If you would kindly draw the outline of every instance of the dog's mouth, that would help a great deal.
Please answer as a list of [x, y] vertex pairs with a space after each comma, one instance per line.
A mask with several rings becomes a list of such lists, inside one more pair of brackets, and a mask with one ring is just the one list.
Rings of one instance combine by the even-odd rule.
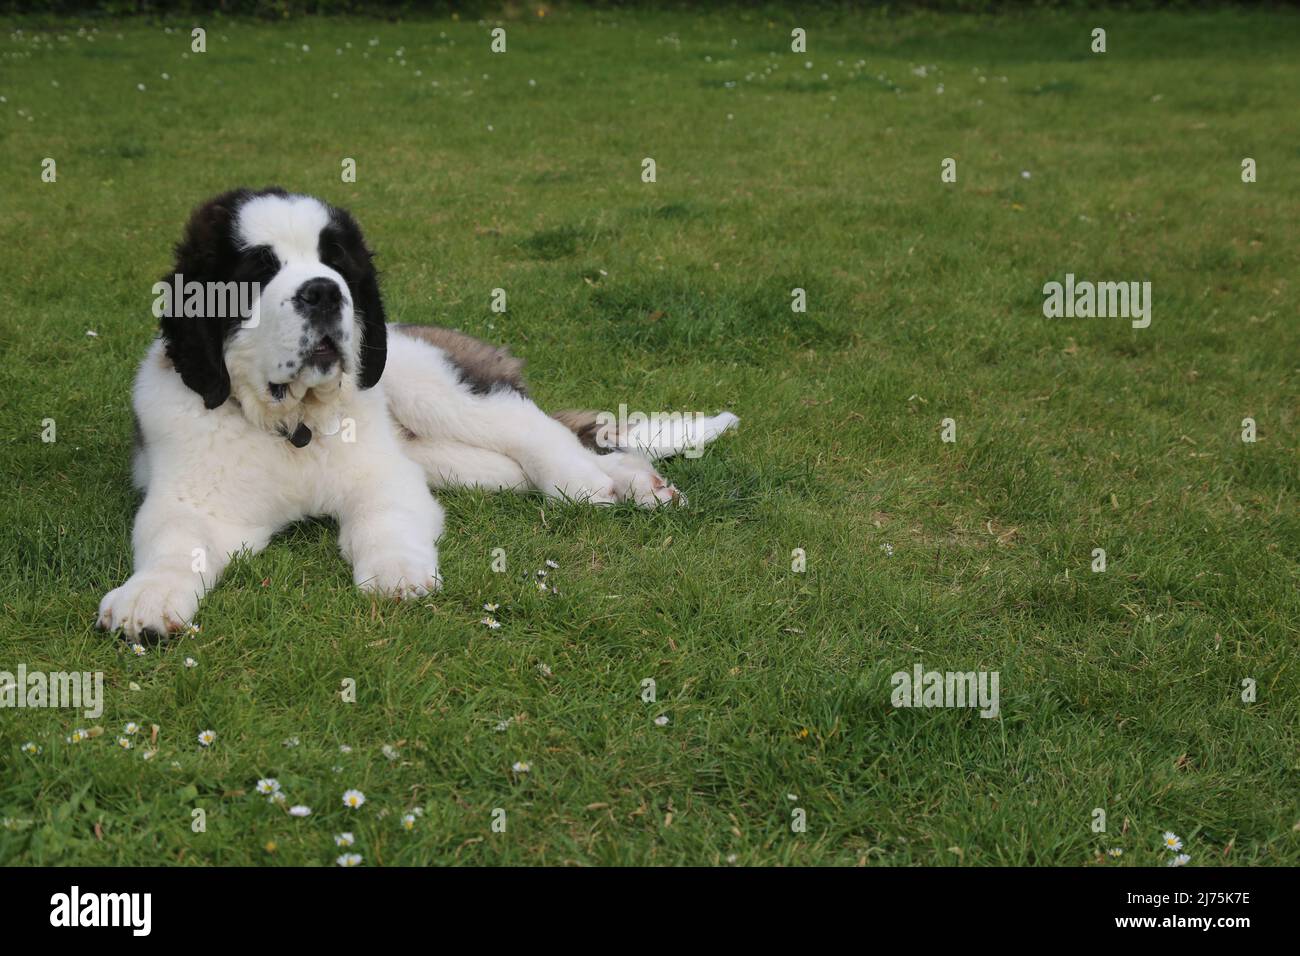
[[328, 337], [323, 337], [308, 356], [308, 363], [314, 366], [321, 371], [327, 370], [337, 363], [341, 362], [341, 353], [334, 340]]
[[300, 367], [294, 370], [292, 361], [290, 367], [291, 378], [283, 382], [267, 381], [267, 390], [271, 401], [277, 403], [284, 401], [291, 395], [300, 400], [307, 391], [329, 380], [332, 370], [337, 367], [342, 373], [346, 371], [344, 355], [334, 339], [328, 336], [321, 338], [309, 352], [299, 354]]

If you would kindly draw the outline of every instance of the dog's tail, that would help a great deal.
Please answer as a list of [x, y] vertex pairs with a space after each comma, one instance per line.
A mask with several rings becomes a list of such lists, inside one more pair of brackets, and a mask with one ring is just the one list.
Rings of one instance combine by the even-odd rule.
[[705, 446], [739, 424], [738, 417], [727, 411], [713, 416], [685, 413], [623, 416], [622, 420], [610, 413], [566, 409], [552, 416], [575, 433], [583, 445], [599, 454], [622, 450], [638, 451], [653, 459], [667, 458], [685, 452], [688, 457], [698, 457]]

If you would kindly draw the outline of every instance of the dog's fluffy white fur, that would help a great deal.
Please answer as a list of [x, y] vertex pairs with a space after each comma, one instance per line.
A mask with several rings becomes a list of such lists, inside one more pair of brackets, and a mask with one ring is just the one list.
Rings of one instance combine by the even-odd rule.
[[175, 272], [200, 283], [257, 282], [261, 290], [252, 316], [171, 313], [162, 317], [162, 332], [140, 367], [132, 395], [138, 431], [133, 475], [145, 495], [134, 525], [134, 574], [100, 602], [99, 625], [133, 638], [179, 630], [193, 620], [203, 594], [216, 584], [233, 554], [262, 549], [279, 529], [306, 516], [332, 515], [339, 523], [340, 547], [360, 588], [398, 597], [423, 596], [440, 585], [437, 548], [444, 517], [428, 486], [535, 489], [547, 495], [592, 503], [627, 501], [651, 507], [681, 499], [646, 457], [625, 448], [604, 454], [581, 438], [588, 416], [548, 416], [529, 399], [518, 374], [520, 363], [503, 351], [448, 330], [387, 325], [370, 252], [350, 214], [314, 199], [273, 190], [230, 192], [198, 207], [177, 250]]

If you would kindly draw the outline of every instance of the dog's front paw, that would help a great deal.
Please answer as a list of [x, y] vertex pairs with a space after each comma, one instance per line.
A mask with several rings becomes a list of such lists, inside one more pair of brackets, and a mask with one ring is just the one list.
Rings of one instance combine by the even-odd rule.
[[129, 639], [135, 640], [148, 636], [160, 637], [186, 629], [198, 608], [201, 582], [195, 574], [180, 572], [145, 572], [134, 574], [126, 583], [107, 594], [100, 603], [97, 626], [108, 631], [120, 631]]
[[354, 572], [355, 583], [361, 590], [403, 600], [425, 596], [441, 588], [442, 582], [438, 570], [436, 557], [418, 560], [390, 558], [373, 561], [357, 567]]

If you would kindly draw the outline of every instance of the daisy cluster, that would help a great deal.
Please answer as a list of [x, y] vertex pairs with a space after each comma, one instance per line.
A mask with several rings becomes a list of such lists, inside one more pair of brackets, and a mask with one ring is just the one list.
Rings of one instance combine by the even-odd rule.
[[[305, 803], [293, 803], [280, 779], [270, 776], [257, 779], [253, 789], [255, 795], [280, 808], [290, 817], [307, 818], [315, 815], [313, 808]], [[332, 841], [336, 851], [342, 851], [333, 859], [336, 865], [342, 867], [361, 866], [364, 862], [364, 855], [357, 849], [358, 839], [355, 831], [345, 830], [332, 834]], [[359, 812], [371, 802], [364, 791], [354, 786], [342, 791], [340, 802], [347, 813]], [[424, 807], [414, 807], [404, 812], [400, 818], [399, 825], [404, 832], [412, 833], [425, 813]], [[379, 751], [388, 762], [397, 762], [402, 754], [394, 744], [384, 744]], [[286, 747], [297, 747], [300, 739], [292, 736], [283, 742]], [[339, 752], [345, 755], [353, 753], [354, 747], [341, 743]], [[267, 852], [275, 852], [279, 845], [273, 840], [264, 845]], [[379, 820], [389, 816], [389, 810], [381, 808], [374, 813]], [[334, 772], [341, 773], [345, 768], [335, 765]]]
[[[1161, 842], [1162, 848], [1174, 855], [1167, 858], [1166, 865], [1170, 867], [1180, 867], [1190, 862], [1191, 858], [1189, 854], [1180, 852], [1183, 848], [1183, 842], [1179, 836], [1171, 831], [1165, 831], [1162, 835]], [[1124, 850], [1120, 847], [1111, 847], [1106, 852], [1107, 856], [1117, 859], [1123, 856]]]
[[[524, 574], [522, 580], [533, 582], [533, 585], [540, 594], [560, 595], [559, 589], [547, 580], [550, 571], [559, 569], [560, 565], [552, 559], [545, 559], [545, 567], [536, 570], [530, 574]], [[482, 607], [488, 615], [477, 622], [491, 630], [499, 630], [502, 626], [502, 622], [495, 616], [501, 605], [496, 602], [487, 602]]]
[[1191, 858], [1189, 854], [1178, 852], [1183, 849], [1183, 842], [1173, 831], [1165, 831], [1162, 837], [1162, 845], [1167, 851], [1176, 854], [1168, 859], [1166, 865], [1172, 867], [1182, 866], [1189, 862]]
[[[142, 760], [149, 761], [158, 755], [157, 741], [161, 728], [157, 725], [150, 725], [151, 732], [147, 744], [141, 744], [137, 739], [143, 727], [138, 721], [127, 721], [120, 732], [112, 738], [118, 748], [126, 751], [139, 750]], [[76, 727], [64, 738], [67, 744], [78, 744], [105, 735], [104, 727], [95, 726], [90, 728]], [[218, 739], [215, 730], [207, 729], [197, 733], [197, 743], [204, 749], [210, 748]], [[34, 741], [27, 741], [20, 748], [22, 753], [29, 756], [39, 756], [44, 749]], [[138, 658], [147, 656], [148, 648], [140, 643], [125, 645], [131, 655]], [[198, 661], [188, 655], [182, 661], [186, 669], [198, 668]], [[191, 636], [200, 633], [200, 626], [190, 623], [184, 631]], [[132, 681], [127, 684], [130, 691], [138, 692], [143, 689], [139, 683]], [[92, 331], [88, 335], [98, 335]]]

